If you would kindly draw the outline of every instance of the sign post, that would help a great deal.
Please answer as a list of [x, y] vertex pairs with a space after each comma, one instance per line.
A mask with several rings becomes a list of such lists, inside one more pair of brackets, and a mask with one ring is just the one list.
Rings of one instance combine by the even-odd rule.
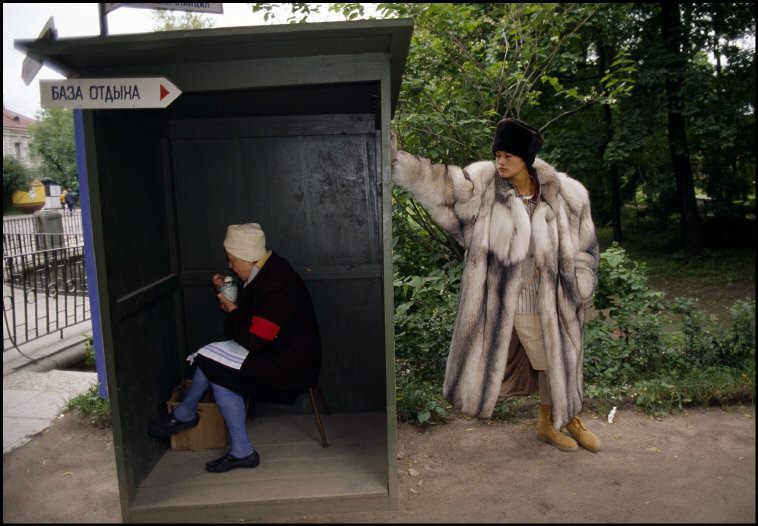
[[182, 92], [172, 83], [162, 76], [155, 78], [116, 78], [92, 79], [40, 80], [40, 98], [42, 108], [49, 109], [58, 108], [81, 109], [120, 109], [165, 108], [175, 100]]

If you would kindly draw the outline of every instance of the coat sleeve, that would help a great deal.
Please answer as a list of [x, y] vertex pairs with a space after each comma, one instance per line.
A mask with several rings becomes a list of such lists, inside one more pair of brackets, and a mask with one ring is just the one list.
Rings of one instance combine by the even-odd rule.
[[591, 297], [595, 290], [597, 283], [597, 273], [599, 261], [599, 246], [593, 221], [591, 215], [589, 201], [582, 208], [580, 215], [577, 253], [575, 259], [575, 270], [577, 289], [582, 301], [586, 301]]
[[427, 210], [434, 221], [453, 236], [461, 245], [465, 245], [463, 232], [466, 226], [475, 220], [478, 206], [480, 186], [468, 171], [469, 167], [463, 169], [454, 165], [432, 164], [430, 160], [404, 151], [398, 151], [397, 157], [392, 164], [392, 179], [394, 183], [408, 190], [421, 205]]
[[256, 300], [257, 307], [250, 310], [236, 309], [229, 314], [225, 324], [225, 332], [227, 336], [253, 353], [269, 346], [277, 337], [282, 329], [293, 316], [297, 307], [292, 300], [285, 284], [280, 281], [275, 281], [257, 293], [263, 296]]

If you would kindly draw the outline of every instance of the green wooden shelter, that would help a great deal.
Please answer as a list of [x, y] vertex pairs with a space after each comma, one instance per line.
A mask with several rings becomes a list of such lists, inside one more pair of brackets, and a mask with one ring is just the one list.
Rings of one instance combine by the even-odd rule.
[[[71, 78], [121, 78], [166, 77], [183, 92], [166, 110], [77, 110], [76, 125], [82, 195], [96, 282], [89, 285], [95, 292], [113, 422], [114, 443], [123, 518], [127, 522], [223, 522], [274, 516], [393, 509], [396, 501], [395, 436], [396, 432], [391, 239], [390, 122], [395, 108], [412, 32], [411, 20], [393, 20], [263, 26], [17, 42], [15, 46]], [[248, 424], [251, 439], [263, 459], [258, 469], [207, 474], [203, 464], [223, 451], [175, 451], [147, 434], [147, 421], [165, 408], [172, 389], [191, 373], [185, 358], [203, 344], [223, 339], [223, 317], [210, 284], [212, 273], [227, 270], [222, 243], [228, 224], [260, 222], [269, 247], [289, 260], [305, 280], [313, 298], [322, 334], [323, 360], [320, 382], [332, 413], [321, 415], [330, 447], [323, 449], [305, 396], [292, 405], [265, 405]]]

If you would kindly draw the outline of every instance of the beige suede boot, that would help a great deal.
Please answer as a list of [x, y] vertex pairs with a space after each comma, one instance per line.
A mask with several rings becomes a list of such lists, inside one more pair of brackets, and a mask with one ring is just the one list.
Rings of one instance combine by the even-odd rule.
[[575, 440], [561, 432], [555, 430], [552, 424], [552, 406], [547, 406], [542, 404], [538, 404], [537, 415], [537, 421], [536, 430], [538, 438], [551, 444], [563, 451], [578, 451], [578, 446]]
[[574, 416], [566, 427], [566, 429], [581, 447], [596, 454], [601, 449], [601, 443], [597, 436], [590, 431], [585, 427], [577, 416]]

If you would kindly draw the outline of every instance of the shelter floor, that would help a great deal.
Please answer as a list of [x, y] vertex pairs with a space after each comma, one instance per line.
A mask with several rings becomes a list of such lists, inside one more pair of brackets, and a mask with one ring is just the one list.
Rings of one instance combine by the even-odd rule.
[[321, 414], [329, 448], [322, 448], [314, 415], [258, 416], [247, 422], [250, 440], [261, 456], [261, 464], [255, 469], [238, 468], [225, 473], [210, 473], [205, 470], [205, 463], [224, 454], [227, 449], [211, 449], [200, 451], [167, 451], [140, 486], [130, 508], [132, 522], [211, 522], [248, 520], [274, 516], [323, 514], [341, 511], [369, 511], [389, 509], [387, 429], [386, 415], [382, 413], [350, 413], [327, 415]]

